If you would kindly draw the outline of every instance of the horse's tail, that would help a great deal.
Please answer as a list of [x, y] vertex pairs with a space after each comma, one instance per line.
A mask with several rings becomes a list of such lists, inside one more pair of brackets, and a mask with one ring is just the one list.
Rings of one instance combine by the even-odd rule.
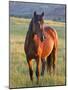
[[53, 72], [55, 72], [56, 63], [57, 59], [57, 49], [54, 45], [54, 47], [51, 53], [47, 58], [47, 70], [50, 74], [51, 72], [51, 68], [53, 68]]
[[47, 72], [50, 73], [51, 73], [52, 61], [52, 51], [51, 53], [47, 58]]

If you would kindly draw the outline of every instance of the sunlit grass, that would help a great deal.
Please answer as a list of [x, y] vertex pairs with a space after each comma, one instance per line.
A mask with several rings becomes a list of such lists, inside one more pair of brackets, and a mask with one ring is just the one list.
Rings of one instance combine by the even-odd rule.
[[66, 57], [63, 55], [65, 55], [64, 50], [65, 52], [65, 34], [64, 23], [60, 22], [48, 21], [46, 21], [47, 24], [55, 28], [55, 29], [59, 29], [57, 31], [59, 38], [59, 42], [58, 46], [59, 44], [58, 51], [58, 56], [56, 70], [56, 74], [54, 77], [53, 74], [50, 76], [45, 69], [45, 75], [42, 77], [40, 77], [40, 81], [38, 85], [36, 82], [36, 74], [35, 76], [36, 64], [34, 60], [33, 62], [34, 78], [33, 84], [30, 80], [28, 66], [25, 53], [24, 50], [24, 44], [25, 38], [28, 28], [28, 26], [30, 21], [29, 19], [25, 20], [27, 19], [17, 18], [14, 17], [10, 19], [10, 88], [28, 87], [40, 86], [44, 86], [59, 85], [65, 85], [65, 59], [62, 57]]

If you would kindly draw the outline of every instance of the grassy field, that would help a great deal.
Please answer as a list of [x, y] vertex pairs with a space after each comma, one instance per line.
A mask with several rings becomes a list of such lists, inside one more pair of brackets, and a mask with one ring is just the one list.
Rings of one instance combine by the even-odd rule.
[[34, 76], [34, 80], [33, 84], [30, 80], [28, 67], [26, 57], [24, 51], [24, 47], [23, 49], [24, 45], [25, 37], [27, 32], [30, 20], [29, 19], [25, 19], [21, 18], [10, 17], [10, 88], [28, 87], [41, 86], [45, 86], [60, 85], [65, 85], [65, 23], [61, 22], [59, 22], [48, 20], [49, 21], [45, 20], [45, 22], [46, 24], [56, 29], [58, 34], [59, 40], [58, 53], [58, 57], [56, 70], [56, 74], [55, 76], [51, 75], [51, 76], [47, 74], [47, 71], [45, 71], [45, 75], [42, 77], [40, 77], [40, 81], [39, 84], [36, 84], [36, 79], [35, 72], [36, 66], [35, 68], [36, 64], [34, 60], [33, 63]]

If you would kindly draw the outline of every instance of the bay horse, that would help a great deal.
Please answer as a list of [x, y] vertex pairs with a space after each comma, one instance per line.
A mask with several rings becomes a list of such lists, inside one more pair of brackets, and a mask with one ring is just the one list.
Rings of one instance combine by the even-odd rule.
[[[28, 62], [29, 70], [30, 78], [33, 82], [33, 72], [32, 63], [32, 59], [35, 59], [36, 63], [36, 72], [37, 82], [39, 82], [40, 76], [40, 62], [42, 62], [42, 68], [41, 75], [44, 75], [45, 65], [45, 59], [47, 62], [47, 71], [50, 72], [51, 72], [51, 67], [53, 68], [53, 72], [55, 72], [56, 61], [57, 59], [57, 54], [58, 40], [58, 36], [56, 30], [54, 30], [54, 29], [50, 27], [45, 25], [44, 22], [43, 15], [44, 17], [44, 13], [43, 11], [41, 15], [40, 13], [40, 15], [35, 12], [37, 11], [35, 11], [32, 19], [29, 25], [29, 27], [26, 37], [24, 47], [25, 52], [27, 61]], [[44, 36], [45, 38], [43, 39], [42, 37]]]

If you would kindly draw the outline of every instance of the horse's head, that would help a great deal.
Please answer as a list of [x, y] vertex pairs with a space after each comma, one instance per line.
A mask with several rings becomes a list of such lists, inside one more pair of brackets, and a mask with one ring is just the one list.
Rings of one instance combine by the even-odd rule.
[[43, 26], [44, 22], [43, 18], [44, 14], [44, 13], [43, 11], [40, 15], [36, 13], [36, 12], [35, 10], [33, 17], [33, 23], [32, 21], [33, 25], [33, 31], [36, 35], [37, 34], [41, 33], [41, 27]]

